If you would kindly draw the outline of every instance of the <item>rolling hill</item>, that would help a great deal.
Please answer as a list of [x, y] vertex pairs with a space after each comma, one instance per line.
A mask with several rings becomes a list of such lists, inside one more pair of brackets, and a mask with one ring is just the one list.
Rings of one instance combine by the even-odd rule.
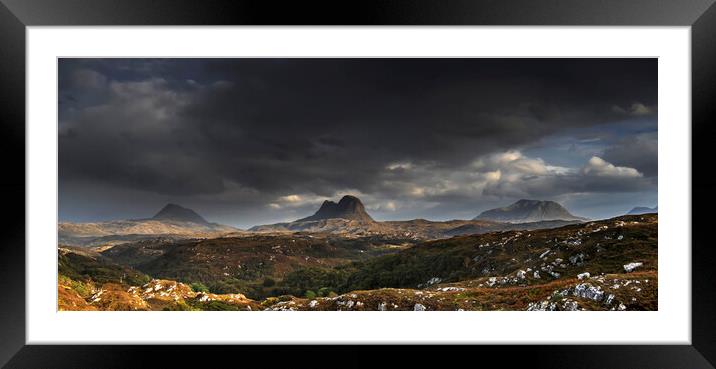
[[226, 237], [198, 240], [178, 240], [156, 239], [122, 244], [102, 251], [101, 255], [115, 263], [128, 266], [157, 278], [176, 280], [187, 283], [198, 282], [206, 284], [213, 292], [226, 293], [239, 291], [256, 298], [271, 294], [273, 289], [263, 285], [266, 280], [281, 280], [289, 273], [306, 268], [328, 268], [398, 251], [417, 242], [408, 238], [394, 239], [378, 235], [358, 238], [347, 238], [327, 233], [298, 233], [294, 234], [250, 234], [238, 237]]

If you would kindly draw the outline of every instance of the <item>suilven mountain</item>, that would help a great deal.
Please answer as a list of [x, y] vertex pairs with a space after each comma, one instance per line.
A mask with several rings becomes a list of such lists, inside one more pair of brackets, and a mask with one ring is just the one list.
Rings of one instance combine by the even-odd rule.
[[374, 221], [370, 215], [366, 212], [365, 208], [360, 199], [354, 196], [347, 195], [342, 197], [338, 203], [328, 200], [324, 201], [320, 208], [314, 215], [297, 220], [296, 222], [303, 222], [337, 218], [360, 221], [361, 222], [372, 222]]

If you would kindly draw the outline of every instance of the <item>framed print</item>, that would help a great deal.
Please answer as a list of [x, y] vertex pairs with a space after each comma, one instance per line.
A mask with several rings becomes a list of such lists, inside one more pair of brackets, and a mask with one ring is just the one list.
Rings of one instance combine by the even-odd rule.
[[373, 364], [363, 351], [389, 352], [393, 365], [425, 359], [402, 344], [463, 345], [434, 352], [432, 359], [476, 354], [514, 366], [563, 367], [712, 367], [714, 357], [713, 280], [705, 210], [711, 206], [708, 145], [714, 85], [712, 45], [716, 14], [711, 2], [462, 2], [368, 2], [336, 4], [294, 4], [276, 8], [257, 2], [196, 2], [3, 1], [1, 76], [5, 92], [2, 108], [7, 168], [3, 181], [10, 224], [2, 259], [2, 362], [9, 367], [99, 367], [166, 366], [168, 356], [182, 366], [213, 365], [229, 355], [314, 362], [325, 353], [358, 356], [353, 366]]

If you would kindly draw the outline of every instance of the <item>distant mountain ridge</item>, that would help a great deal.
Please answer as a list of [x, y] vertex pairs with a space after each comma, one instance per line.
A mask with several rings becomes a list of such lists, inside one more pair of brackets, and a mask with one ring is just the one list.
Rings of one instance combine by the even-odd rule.
[[239, 232], [239, 229], [229, 226], [209, 222], [193, 210], [174, 204], [167, 204], [153, 218], [120, 220], [97, 222], [80, 223], [62, 222], [58, 224], [58, 234], [60, 243], [69, 245], [86, 246], [108, 244], [115, 244], [134, 241], [161, 236], [173, 238], [194, 238], [219, 237], [228, 233]]
[[374, 221], [370, 215], [366, 212], [365, 208], [360, 199], [354, 196], [348, 195], [344, 195], [338, 203], [328, 200], [324, 201], [320, 208], [314, 215], [296, 220], [295, 222], [302, 222], [341, 218], [340, 219], [354, 220], [362, 222], [372, 222]]
[[637, 215], [653, 213], [658, 213], [658, 206], [657, 206], [653, 208], [645, 207], [635, 207], [626, 214], [627, 215]]
[[402, 238], [419, 239], [448, 238], [457, 235], [478, 234], [496, 231], [513, 230], [528, 230], [555, 227], [581, 222], [583, 218], [573, 217], [569, 219], [552, 219], [548, 221], [526, 221], [519, 224], [489, 220], [465, 220], [431, 221], [423, 219], [418, 219], [403, 221], [374, 221], [367, 213], [362, 203], [358, 198], [349, 195], [343, 197], [339, 202], [325, 201], [320, 208], [314, 215], [291, 222], [280, 223], [254, 226], [248, 231], [262, 233], [304, 232], [313, 233], [326, 233], [359, 236], [379, 235]]
[[557, 220], [572, 221], [584, 221], [588, 220], [587, 218], [579, 217], [572, 214], [559, 203], [552, 201], [548, 201], [521, 199], [511, 205], [504, 207], [487, 210], [478, 215], [474, 220], [489, 220], [498, 222], [515, 223], [521, 223], [551, 221]]

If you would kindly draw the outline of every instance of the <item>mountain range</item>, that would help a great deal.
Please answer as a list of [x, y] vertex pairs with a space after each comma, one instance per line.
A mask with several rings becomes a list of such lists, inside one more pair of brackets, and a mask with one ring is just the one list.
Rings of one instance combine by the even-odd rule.
[[402, 221], [375, 221], [366, 211], [360, 199], [354, 196], [346, 195], [337, 203], [330, 201], [325, 201], [316, 213], [311, 216], [303, 218], [290, 222], [256, 226], [249, 229], [250, 232], [272, 233], [295, 232], [328, 233], [359, 236], [374, 235], [378, 234], [411, 239], [427, 239], [448, 238], [456, 235], [479, 234], [496, 231], [521, 229], [526, 230], [538, 229], [555, 227], [578, 223], [587, 219], [574, 216], [557, 204], [562, 211], [554, 211], [551, 205], [547, 205], [548, 212], [538, 210], [548, 202], [531, 202], [533, 209], [526, 206], [521, 209], [535, 215], [526, 217], [520, 222], [512, 222], [486, 218], [467, 220], [433, 221], [422, 219], [418, 219]]
[[64, 222], [59, 224], [59, 239], [63, 244], [83, 246], [109, 245], [127, 242], [132, 242], [159, 236], [170, 239], [207, 238], [246, 233], [293, 233], [298, 232], [327, 233], [353, 237], [359, 237], [380, 235], [403, 239], [424, 240], [508, 230], [530, 230], [557, 227], [589, 220], [575, 215], [556, 202], [524, 199], [505, 207], [486, 210], [472, 220], [433, 221], [421, 219], [401, 221], [376, 221], [369, 215], [360, 199], [347, 194], [337, 202], [326, 200], [313, 215], [290, 222], [255, 226], [247, 231], [228, 226], [210, 222], [193, 210], [176, 204], [167, 204], [151, 218], [88, 223], [72, 223]]

